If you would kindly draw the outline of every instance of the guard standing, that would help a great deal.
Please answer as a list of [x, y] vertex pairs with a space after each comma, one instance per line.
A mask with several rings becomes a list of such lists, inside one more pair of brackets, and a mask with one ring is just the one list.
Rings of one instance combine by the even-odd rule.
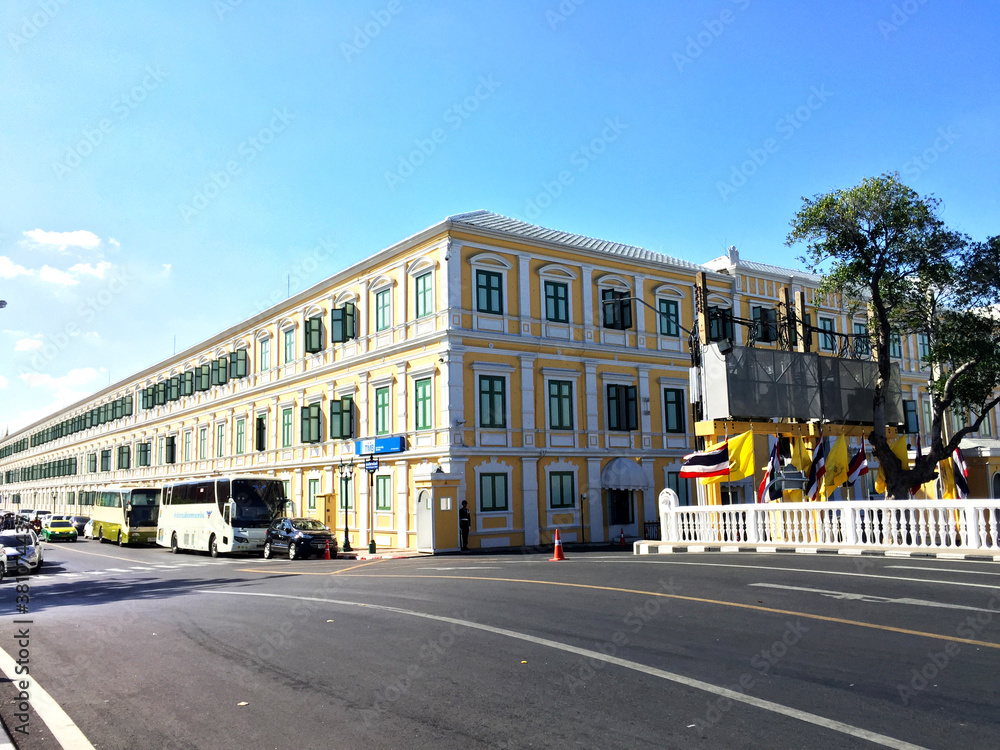
[[459, 513], [459, 520], [461, 536], [461, 551], [469, 551], [468, 541], [471, 524], [471, 519], [470, 512], [468, 508], [468, 502], [463, 499]]

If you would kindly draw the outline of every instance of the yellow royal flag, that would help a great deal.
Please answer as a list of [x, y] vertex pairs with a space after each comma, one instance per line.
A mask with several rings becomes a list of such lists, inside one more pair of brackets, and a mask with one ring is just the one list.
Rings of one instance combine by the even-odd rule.
[[[899, 437], [891, 447], [891, 451], [900, 459], [903, 470], [909, 470], [909, 463], [907, 443], [905, 435]], [[875, 491], [879, 494], [884, 494], [886, 490], [886, 482], [884, 472], [880, 463], [876, 476], [875, 483]]]
[[[747, 431], [728, 440], [729, 464], [729, 476], [704, 477], [698, 480], [702, 485], [706, 485], [726, 481], [738, 481], [755, 475], [754, 462], [753, 439], [752, 431]], [[705, 450], [711, 450], [717, 447], [720, 443]]]
[[960, 499], [955, 483], [953, 467], [950, 459], [945, 459], [939, 463], [939, 469], [942, 486], [942, 499]]
[[[801, 471], [803, 475], [808, 476], [811, 465], [811, 452], [801, 437], [797, 437], [790, 441], [791, 453], [791, 457], [790, 461], [793, 466]], [[784, 494], [789, 502], [804, 502], [804, 493], [800, 490], [787, 490]]]
[[849, 456], [846, 438], [842, 434], [836, 440], [825, 461], [826, 468], [823, 485], [823, 497], [828, 497], [839, 487], [847, 481], [848, 476]]

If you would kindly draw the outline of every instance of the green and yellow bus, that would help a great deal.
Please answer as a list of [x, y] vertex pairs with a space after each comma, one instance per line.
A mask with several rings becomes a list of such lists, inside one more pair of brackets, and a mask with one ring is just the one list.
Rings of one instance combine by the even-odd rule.
[[146, 487], [111, 486], [97, 492], [92, 514], [94, 539], [116, 542], [120, 545], [139, 543], [155, 544], [160, 504], [161, 492], [160, 488]]

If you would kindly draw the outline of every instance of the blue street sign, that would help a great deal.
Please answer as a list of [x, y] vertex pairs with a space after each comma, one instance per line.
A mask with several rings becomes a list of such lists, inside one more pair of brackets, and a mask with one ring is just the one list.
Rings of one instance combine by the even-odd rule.
[[355, 451], [356, 455], [366, 455], [403, 452], [407, 449], [405, 438], [402, 436], [392, 436], [388, 437], [364, 439], [356, 441]]
[[380, 467], [380, 463], [378, 459], [369, 459], [364, 462], [364, 467], [365, 471], [372, 472], [377, 471]]

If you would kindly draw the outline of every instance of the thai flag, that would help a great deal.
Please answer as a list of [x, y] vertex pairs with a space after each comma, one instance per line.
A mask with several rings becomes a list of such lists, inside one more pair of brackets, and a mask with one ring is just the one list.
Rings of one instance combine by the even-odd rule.
[[848, 482], [853, 484], [858, 478], [867, 474], [869, 469], [865, 449], [864, 441], [863, 440], [860, 449], [852, 458], [849, 464], [848, 471]]
[[780, 456], [777, 438], [770, 454], [763, 478], [758, 488], [757, 502], [765, 502], [765, 492], [768, 501], [773, 500], [780, 499], [782, 495], [782, 491], [778, 484], [774, 481], [777, 477], [780, 469]]
[[685, 462], [681, 467], [679, 474], [680, 478], [691, 478], [721, 476], [728, 476], [730, 472], [729, 465], [729, 459], [728, 440], [713, 450], [689, 454], [684, 457]]
[[953, 466], [954, 480], [957, 492], [963, 499], [969, 497], [968, 472], [965, 460], [960, 448], [956, 448], [952, 457]]
[[813, 452], [812, 463], [805, 493], [813, 502], [818, 497], [826, 469], [825, 465], [826, 451], [826, 441], [821, 437]]

